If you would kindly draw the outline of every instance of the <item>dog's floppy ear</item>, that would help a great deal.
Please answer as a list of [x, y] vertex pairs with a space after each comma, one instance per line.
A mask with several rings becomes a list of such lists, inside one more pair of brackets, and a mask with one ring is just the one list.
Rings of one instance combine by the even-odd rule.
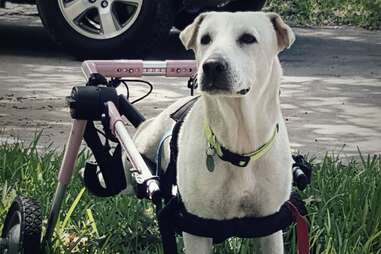
[[194, 49], [195, 45], [195, 41], [197, 37], [199, 27], [207, 14], [208, 13], [203, 13], [196, 17], [192, 24], [188, 25], [180, 34], [180, 39], [187, 50], [190, 49]]
[[277, 13], [269, 12], [271, 13], [267, 13], [267, 15], [272, 23], [276, 33], [277, 37], [279, 51], [281, 51], [291, 46], [295, 40], [295, 36], [292, 30], [283, 20]]

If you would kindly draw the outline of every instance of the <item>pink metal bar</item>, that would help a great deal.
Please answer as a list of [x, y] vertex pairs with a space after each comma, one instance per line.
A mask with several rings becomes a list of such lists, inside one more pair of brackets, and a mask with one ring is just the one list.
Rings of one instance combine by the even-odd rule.
[[111, 131], [115, 134], [127, 155], [130, 161], [134, 168], [140, 172], [143, 176], [148, 178], [152, 176], [151, 172], [148, 168], [141, 155], [137, 149], [124, 124], [118, 111], [115, 106], [112, 102], [107, 102], [108, 111], [110, 119], [110, 127]]
[[149, 198], [152, 199], [154, 194], [155, 193], [160, 190], [157, 180], [153, 179], [153, 175], [139, 152], [136, 147], [125, 126], [118, 111], [115, 106], [112, 102], [108, 102], [107, 104], [110, 121], [110, 128], [115, 135], [118, 139], [123, 148], [126, 153], [128, 158], [132, 165], [139, 173], [141, 180], [147, 180], [147, 193]]
[[96, 70], [95, 62], [93, 61], [84, 61], [81, 66], [81, 68], [83, 72], [83, 74], [87, 77], [85, 78], [89, 78], [90, 75], [94, 73], [97, 73], [97, 68]]
[[138, 77], [142, 76], [143, 72], [143, 60], [95, 60], [93, 61], [86, 61], [82, 63], [82, 68], [84, 72], [87, 77], [92, 73], [99, 73], [107, 77]]
[[167, 77], [189, 77], [194, 75], [197, 71], [197, 66], [195, 61], [191, 60], [167, 60], [166, 63], [167, 67], [166, 74]]
[[122, 122], [123, 124], [123, 121], [117, 109], [113, 103], [111, 102], [107, 102], [108, 112], [108, 113], [110, 120], [109, 127], [113, 135], [114, 134], [115, 136], [115, 126], [118, 121]]
[[96, 60], [92, 61], [86, 61], [82, 63], [82, 68], [83, 72], [87, 78], [93, 73], [98, 73], [103, 75], [106, 77], [116, 77], [120, 78], [125, 77], [129, 77], [154, 76], [179, 77], [189, 77], [195, 74], [197, 70], [197, 66], [195, 60], [178, 60], [156, 61], [128, 60]]
[[63, 185], [69, 184], [72, 176], [75, 163], [80, 147], [87, 122], [86, 120], [74, 120], [72, 126], [69, 138], [67, 143], [63, 160], [59, 173], [58, 178], [59, 182]]

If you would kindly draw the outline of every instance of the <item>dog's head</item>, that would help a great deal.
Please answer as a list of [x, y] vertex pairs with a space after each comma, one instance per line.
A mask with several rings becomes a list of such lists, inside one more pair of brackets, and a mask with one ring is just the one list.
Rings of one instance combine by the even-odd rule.
[[201, 91], [213, 95], [238, 96], [243, 96], [252, 90], [260, 89], [269, 75], [274, 58], [280, 51], [291, 46], [295, 39], [295, 37], [290, 27], [285, 24], [279, 15], [274, 13], [252, 12], [239, 12], [235, 13], [219, 12], [210, 12], [201, 14], [187, 27], [180, 34], [180, 38], [186, 49], [193, 49], [199, 66], [198, 74], [198, 78]]

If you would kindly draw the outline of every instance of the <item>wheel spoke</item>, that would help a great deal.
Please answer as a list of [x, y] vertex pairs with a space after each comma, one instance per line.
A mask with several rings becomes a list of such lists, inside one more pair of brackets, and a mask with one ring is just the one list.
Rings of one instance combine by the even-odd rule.
[[100, 10], [99, 13], [100, 21], [102, 30], [104, 35], [108, 35], [113, 33], [119, 30], [120, 28], [120, 26], [118, 22], [114, 17], [112, 13], [108, 10], [106, 11]]
[[136, 20], [141, 10], [142, 6], [144, 0], [71, 0], [65, 3], [66, 0], [51, 0], [54, 1], [58, 1], [60, 9], [66, 20], [75, 30], [81, 34], [94, 39], [107, 39], [115, 37], [127, 31]]
[[76, 19], [82, 14], [88, 10], [91, 6], [88, 1], [80, 0], [75, 0], [71, 2], [64, 7], [64, 15], [70, 19], [74, 21]]

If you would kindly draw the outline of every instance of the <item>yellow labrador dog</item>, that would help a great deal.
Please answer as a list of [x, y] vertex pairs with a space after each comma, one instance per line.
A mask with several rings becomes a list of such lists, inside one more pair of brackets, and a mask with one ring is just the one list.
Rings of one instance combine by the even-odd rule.
[[[178, 143], [179, 149], [177, 167], [177, 178], [178, 188], [187, 211], [200, 217], [220, 220], [250, 216], [263, 216], [275, 213], [290, 196], [292, 180], [291, 165], [291, 156], [288, 136], [280, 106], [279, 93], [282, 71], [278, 56], [279, 52], [291, 46], [295, 38], [291, 29], [283, 21], [279, 15], [272, 13], [255, 12], [219, 13], [212, 12], [200, 14], [190, 25], [181, 32], [180, 38], [185, 47], [194, 51], [198, 67], [198, 77], [201, 96], [196, 102], [186, 117], [180, 131]], [[155, 118], [147, 120], [138, 129], [134, 139], [140, 152], [153, 160], [160, 140], [164, 134], [173, 127], [174, 121], [168, 117], [190, 98], [185, 98], [172, 105]], [[246, 166], [237, 166], [209, 152], [211, 146], [205, 131], [205, 126], [214, 136], [219, 145], [236, 154], [246, 155], [256, 151], [265, 143], [268, 149], [255, 159], [252, 158]], [[186, 254], [203, 254], [212, 252], [212, 239], [200, 237], [184, 233], [185, 249]], [[278, 232], [270, 236], [260, 239], [262, 252], [267, 254], [283, 252], [282, 232]], [[161, 167], [166, 168], [169, 158], [169, 146], [166, 142]]]

